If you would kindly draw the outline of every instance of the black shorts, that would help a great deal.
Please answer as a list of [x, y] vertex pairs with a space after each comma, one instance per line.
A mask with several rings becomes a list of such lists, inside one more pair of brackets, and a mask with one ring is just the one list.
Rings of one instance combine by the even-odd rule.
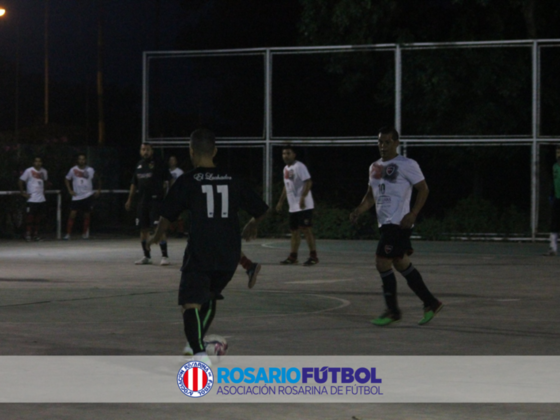
[[390, 259], [401, 258], [405, 255], [412, 255], [413, 251], [410, 238], [413, 229], [403, 229], [398, 225], [389, 224], [380, 226], [381, 237], [378, 244], [376, 255], [380, 257]]
[[221, 293], [233, 277], [235, 271], [208, 271], [186, 270], [182, 272], [178, 298], [178, 304], [181, 306], [188, 303], [196, 303], [202, 305], [210, 300], [215, 299], [219, 300], [223, 299]]
[[305, 228], [306, 227], [312, 227], [313, 209], [301, 210], [303, 211], [289, 213], [289, 224], [290, 230], [297, 230], [301, 227]]
[[26, 209], [26, 213], [29, 215], [45, 215], [46, 213], [47, 207], [47, 203], [45, 202], [39, 202], [41, 203], [33, 202], [27, 202]]
[[93, 208], [93, 199], [94, 199], [93, 195], [84, 199], [78, 200], [72, 200], [70, 206], [70, 210], [73, 211], [87, 212], [91, 212]]
[[137, 214], [136, 225], [142, 229], [149, 229], [153, 227], [157, 226], [161, 213], [162, 206], [163, 202], [160, 200], [152, 200], [148, 201], [141, 201], [138, 206], [137, 210]]
[[553, 199], [552, 207], [551, 220], [551, 224], [550, 231], [554, 233], [556, 233], [560, 231], [560, 199], [556, 198]]

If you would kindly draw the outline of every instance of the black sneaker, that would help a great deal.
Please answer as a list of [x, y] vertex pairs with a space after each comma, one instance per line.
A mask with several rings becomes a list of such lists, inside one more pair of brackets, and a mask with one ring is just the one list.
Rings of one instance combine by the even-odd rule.
[[298, 260], [294, 258], [288, 257], [287, 259], [280, 262], [280, 264], [287, 265], [289, 265], [298, 264]]
[[258, 273], [259, 273], [261, 268], [261, 264], [255, 263], [253, 263], [250, 268], [246, 270], [246, 272], [248, 276], [248, 288], [253, 288], [257, 280]]
[[402, 316], [400, 311], [396, 312], [387, 309], [382, 315], [375, 319], [371, 320], [371, 324], [372, 323], [377, 326], [386, 326], [392, 324], [401, 320]]
[[312, 266], [317, 264], [318, 262], [319, 264], [319, 259], [317, 258], [310, 257], [310, 258], [302, 264], [305, 266]]
[[34, 239], [34, 241], [39, 242], [43, 241], [43, 238], [39, 236], [35, 236]]

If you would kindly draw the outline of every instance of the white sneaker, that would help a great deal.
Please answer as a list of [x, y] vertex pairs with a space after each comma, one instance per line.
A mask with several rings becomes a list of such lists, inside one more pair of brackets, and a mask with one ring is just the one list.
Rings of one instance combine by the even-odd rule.
[[161, 260], [160, 265], [162, 266], [166, 266], [170, 265], [170, 263], [168, 257], [162, 257]]
[[63, 240], [67, 240], [66, 241], [71, 239], [71, 238], [70, 234], [66, 234], [63, 238]]
[[195, 354], [192, 359], [192, 360], [204, 363], [210, 367], [212, 366], [212, 362], [211, 362], [210, 358], [206, 352], [201, 352], [196, 354]]
[[193, 356], [193, 351], [191, 347], [187, 341], [187, 343], [183, 350], [183, 355], [188, 356]]
[[87, 232], [82, 235], [82, 238], [85, 239], [89, 239], [89, 229]]
[[135, 261], [135, 265], [148, 265], [152, 264], [152, 260], [150, 258], [144, 257], [142, 259]]

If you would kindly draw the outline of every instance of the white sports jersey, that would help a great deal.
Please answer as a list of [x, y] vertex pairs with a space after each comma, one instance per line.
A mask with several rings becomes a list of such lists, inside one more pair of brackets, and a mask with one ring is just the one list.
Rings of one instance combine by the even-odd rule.
[[172, 177], [173, 181], [174, 181], [185, 172], [178, 167], [173, 170], [170, 169], [170, 173]]
[[70, 170], [66, 176], [66, 180], [72, 181], [73, 190], [77, 195], [72, 197], [72, 201], [77, 201], [85, 199], [89, 197], [94, 194], [93, 189], [93, 179], [95, 170], [87, 165], [84, 169], [80, 169], [77, 165], [70, 169]]
[[388, 161], [379, 160], [373, 163], [369, 169], [369, 184], [372, 188], [376, 204], [377, 215], [379, 226], [387, 224], [399, 224], [405, 215], [410, 212], [410, 202], [413, 185], [424, 180], [424, 177], [417, 162], [411, 159], [399, 155]]
[[305, 182], [311, 178], [307, 168], [304, 164], [296, 160], [292, 165], [286, 165], [284, 169], [284, 183], [286, 188], [287, 198], [289, 205], [289, 212], [291, 213], [314, 208], [314, 203], [311, 192], [310, 190], [305, 199], [305, 209], [301, 209], [300, 205], [300, 201]]
[[26, 169], [20, 177], [20, 180], [26, 182], [26, 186], [27, 194], [31, 195], [27, 201], [36, 203], [45, 202], [46, 200], [44, 193], [44, 182], [48, 179], [48, 175], [46, 170], [42, 168], [38, 171], [33, 167], [29, 167], [31, 168]]

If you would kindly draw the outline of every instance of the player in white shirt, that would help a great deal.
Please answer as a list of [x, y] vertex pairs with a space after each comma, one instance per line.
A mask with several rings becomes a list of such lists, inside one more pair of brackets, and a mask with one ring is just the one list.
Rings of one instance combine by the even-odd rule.
[[296, 160], [296, 154], [290, 145], [283, 147], [282, 153], [282, 157], [286, 165], [283, 170], [284, 186], [283, 191], [276, 207], [276, 211], [281, 212], [284, 200], [288, 199], [290, 217], [289, 222], [291, 234], [291, 252], [287, 259], [281, 262], [281, 264], [298, 264], [298, 251], [300, 243], [300, 232], [303, 232], [310, 251], [310, 255], [308, 259], [303, 265], [310, 266], [317, 264], [319, 260], [317, 256], [315, 238], [312, 231], [312, 219], [314, 203], [311, 191], [312, 183], [311, 177], [307, 168], [302, 162]]
[[[46, 213], [45, 183], [48, 178], [48, 173], [42, 166], [42, 159], [39, 157], [34, 157], [33, 166], [26, 169], [20, 177], [18, 183], [21, 195], [27, 199], [26, 214], [26, 234], [25, 238], [29, 243], [32, 239], [32, 234], [35, 241], [43, 240], [39, 234], [39, 230]], [[26, 190], [24, 192], [24, 185]]]
[[[423, 175], [417, 162], [411, 159], [398, 155], [399, 135], [393, 127], [385, 127], [379, 130], [378, 145], [381, 158], [370, 166], [368, 189], [361, 203], [350, 215], [350, 221], [355, 222], [361, 214], [375, 205], [381, 234], [376, 253], [376, 267], [382, 279], [384, 296], [387, 308], [381, 316], [371, 321], [374, 325], [384, 326], [400, 320], [402, 316], [397, 303], [397, 292], [396, 277], [391, 267], [395, 267], [405, 278], [409, 287], [424, 303], [424, 315], [418, 324], [423, 325], [429, 322], [442, 309], [443, 304], [431, 294], [418, 271], [411, 263], [409, 257], [413, 252], [410, 237], [415, 220], [426, 201], [429, 191]], [[413, 188], [418, 191], [414, 205], [411, 210], [410, 203]]]
[[[91, 213], [93, 206], [93, 199], [98, 197], [101, 192], [101, 183], [94, 169], [88, 166], [87, 167], [86, 154], [79, 154], [77, 157], [77, 165], [71, 168], [65, 178], [65, 184], [69, 193], [72, 197], [69, 218], [67, 224], [67, 235], [62, 239], [67, 240], [71, 239], [71, 234], [77, 212], [83, 212], [83, 222], [82, 239], [89, 239], [89, 233]], [[94, 191], [93, 182], [97, 182], [97, 190]]]
[[171, 178], [169, 187], [171, 187], [177, 178], [183, 174], [185, 172], [180, 168], [178, 166], [178, 162], [176, 157], [174, 156], [170, 156], [168, 164], [169, 164], [169, 171], [171, 175], [172, 179]]

